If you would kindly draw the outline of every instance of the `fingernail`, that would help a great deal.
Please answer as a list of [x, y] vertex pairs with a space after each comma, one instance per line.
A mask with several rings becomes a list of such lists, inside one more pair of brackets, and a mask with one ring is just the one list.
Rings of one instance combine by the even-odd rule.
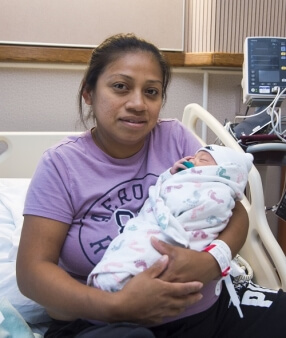
[[168, 260], [168, 256], [167, 255], [163, 255], [160, 257], [160, 261], [165, 262]]

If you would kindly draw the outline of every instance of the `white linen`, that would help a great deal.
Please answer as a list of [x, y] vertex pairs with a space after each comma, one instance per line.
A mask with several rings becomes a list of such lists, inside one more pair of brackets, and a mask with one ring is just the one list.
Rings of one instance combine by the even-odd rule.
[[24, 296], [18, 289], [16, 278], [16, 259], [23, 221], [23, 215], [22, 215], [26, 193], [31, 179], [10, 179], [0, 179], [0, 298], [5, 297], [22, 316], [28, 323], [35, 324], [48, 321], [50, 319], [47, 314], [44, 308], [38, 304]]

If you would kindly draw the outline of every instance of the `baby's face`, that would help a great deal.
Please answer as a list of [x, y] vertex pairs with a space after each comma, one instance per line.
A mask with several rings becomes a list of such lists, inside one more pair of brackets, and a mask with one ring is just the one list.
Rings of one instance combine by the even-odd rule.
[[192, 158], [189, 161], [193, 163], [195, 167], [196, 166], [201, 166], [216, 165], [216, 163], [212, 156], [207, 152], [202, 150], [201, 150]]

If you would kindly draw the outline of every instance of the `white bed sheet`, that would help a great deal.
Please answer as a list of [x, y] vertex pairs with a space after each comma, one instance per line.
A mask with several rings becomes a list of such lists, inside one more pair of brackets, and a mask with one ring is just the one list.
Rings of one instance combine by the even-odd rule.
[[30, 179], [0, 179], [0, 301], [2, 305], [8, 302], [15, 308], [27, 323], [34, 327], [37, 332], [42, 333], [46, 328], [45, 324], [42, 328], [40, 324], [48, 322], [50, 319], [43, 307], [23, 295], [19, 290], [16, 280], [16, 261], [18, 246], [22, 228], [23, 220], [22, 214], [26, 192], [30, 183]]
[[47, 328], [47, 324], [50, 319], [43, 307], [22, 295], [18, 288], [16, 278], [16, 259], [23, 220], [23, 209], [26, 192], [31, 178], [35, 170], [39, 160], [45, 150], [71, 134], [80, 134], [80, 132], [0, 132], [0, 317], [2, 309], [1, 304], [10, 304], [15, 310], [29, 325], [36, 337], [43, 335]]

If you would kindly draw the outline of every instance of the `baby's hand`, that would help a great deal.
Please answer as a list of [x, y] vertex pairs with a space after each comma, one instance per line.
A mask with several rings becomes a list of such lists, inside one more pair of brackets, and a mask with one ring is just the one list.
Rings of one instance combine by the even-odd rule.
[[194, 156], [189, 156], [185, 157], [174, 163], [174, 164], [170, 170], [170, 173], [173, 175], [179, 171], [179, 169], [185, 169], [187, 168], [186, 165], [183, 164], [183, 162], [189, 162], [192, 158], [193, 160]]

